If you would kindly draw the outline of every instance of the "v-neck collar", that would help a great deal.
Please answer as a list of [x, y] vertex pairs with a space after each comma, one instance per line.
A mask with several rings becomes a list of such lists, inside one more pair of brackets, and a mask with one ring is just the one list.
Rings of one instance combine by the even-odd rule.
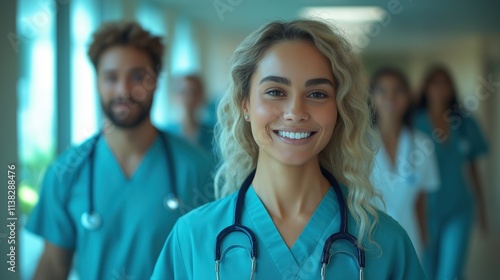
[[281, 277], [286, 278], [292, 275], [298, 275], [306, 262], [312, 257], [317, 255], [313, 253], [318, 250], [318, 246], [322, 249], [324, 241], [330, 235], [339, 230], [337, 227], [331, 233], [325, 231], [329, 228], [332, 228], [331, 224], [339, 219], [338, 203], [333, 189], [331, 187], [323, 198], [291, 249], [288, 248], [262, 202], [255, 192], [252, 186], [250, 187], [245, 198], [246, 211], [255, 227], [258, 242], [262, 243], [262, 247], [266, 249]]
[[149, 169], [150, 162], [150, 158], [155, 150], [158, 150], [159, 140], [160, 137], [157, 135], [154, 141], [151, 145], [147, 150], [133, 173], [130, 177], [126, 176], [123, 170], [118, 162], [116, 157], [109, 146], [105, 138], [103, 137], [99, 140], [100, 144], [100, 149], [108, 160], [108, 161], [111, 166], [107, 167], [114, 169], [112, 174], [119, 174], [122, 182], [127, 183], [133, 182], [137, 178], [141, 178], [144, 172]]

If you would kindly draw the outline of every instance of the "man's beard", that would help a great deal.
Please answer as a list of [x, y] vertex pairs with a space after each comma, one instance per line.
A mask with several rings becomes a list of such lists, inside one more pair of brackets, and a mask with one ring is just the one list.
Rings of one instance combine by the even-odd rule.
[[[139, 102], [131, 98], [115, 98], [106, 104], [101, 101], [101, 106], [106, 116], [111, 122], [115, 126], [120, 128], [129, 129], [134, 128], [142, 124], [150, 115], [152, 104], [152, 100], [143, 102]], [[112, 107], [120, 104], [127, 105], [132, 108], [124, 107], [127, 108], [119, 112], [115, 112]], [[134, 117], [130, 116], [132, 110], [138, 111], [137, 112]]]

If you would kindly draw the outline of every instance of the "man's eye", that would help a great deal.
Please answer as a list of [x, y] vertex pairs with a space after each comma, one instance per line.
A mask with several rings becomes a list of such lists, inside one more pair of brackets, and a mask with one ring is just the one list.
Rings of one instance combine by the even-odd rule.
[[108, 82], [115, 82], [117, 81], [117, 77], [112, 75], [110, 76], [105, 77], [105, 80]]
[[131, 75], [133, 76], [131, 77], [133, 81], [138, 82], [144, 80], [144, 75], [142, 74], [133, 74], [135, 75]]

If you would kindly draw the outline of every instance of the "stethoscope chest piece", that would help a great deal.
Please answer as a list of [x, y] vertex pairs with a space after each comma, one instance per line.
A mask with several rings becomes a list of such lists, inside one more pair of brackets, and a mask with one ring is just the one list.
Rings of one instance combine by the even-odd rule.
[[178, 198], [173, 194], [170, 194], [166, 197], [165, 197], [163, 202], [166, 209], [175, 210], [177, 210], [179, 206], [180, 203]]
[[96, 230], [100, 228], [102, 223], [102, 221], [101, 217], [98, 213], [94, 212], [93, 213], [85, 212], [84, 212], [81, 217], [81, 223], [84, 228], [88, 230]]

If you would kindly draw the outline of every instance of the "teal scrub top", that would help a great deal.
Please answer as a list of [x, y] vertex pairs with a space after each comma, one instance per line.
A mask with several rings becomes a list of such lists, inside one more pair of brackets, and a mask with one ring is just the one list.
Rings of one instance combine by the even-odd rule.
[[174, 163], [173, 167], [176, 177], [176, 191], [181, 204], [177, 210], [171, 210], [164, 207], [163, 199], [167, 196], [170, 172], [167, 167], [167, 159], [162, 138], [158, 136], [147, 152], [131, 178], [126, 178], [103, 136], [96, 143], [94, 159], [94, 209], [102, 216], [102, 226], [94, 231], [86, 230], [81, 224], [81, 215], [88, 210], [89, 196], [89, 158], [88, 153], [92, 139], [77, 147], [70, 149], [60, 156], [47, 170], [42, 186], [40, 200], [30, 217], [27, 229], [55, 245], [75, 252], [77, 273], [80, 279], [120, 279], [125, 276], [137, 279], [146, 279], [150, 277], [156, 260], [167, 237], [177, 219], [195, 207], [213, 200], [211, 177], [212, 163], [209, 157], [175, 136], [166, 135]]
[[[214, 142], [213, 144], [214, 138], [213, 127], [209, 126], [205, 124], [201, 124], [199, 129], [195, 138], [194, 144], [198, 146], [211, 155], [215, 154], [214, 153]], [[179, 124], [172, 124], [168, 126], [167, 125], [166, 130], [172, 133], [181, 137], [186, 137], [183, 135], [182, 126]]]
[[473, 197], [468, 182], [466, 164], [472, 162], [481, 155], [486, 153], [488, 149], [486, 141], [477, 123], [472, 116], [464, 116], [454, 115], [450, 118], [450, 126], [449, 135], [444, 143], [434, 134], [434, 127], [431, 121], [427, 110], [422, 110], [415, 115], [415, 126], [430, 137], [435, 143], [436, 152], [441, 182], [439, 190], [428, 195], [428, 199], [429, 215], [433, 215], [440, 218], [446, 218], [453, 215], [457, 212], [466, 209], [472, 212], [473, 202]]
[[[339, 231], [340, 223], [339, 208], [334, 190], [330, 189], [322, 200], [298, 239], [290, 250], [286, 245], [263, 204], [251, 186], [245, 197], [244, 208], [242, 212], [242, 224], [251, 229], [256, 236], [258, 246], [256, 268], [254, 279], [262, 280], [291, 279], [320, 279], [321, 255], [325, 241], [330, 235]], [[178, 220], [166, 242], [156, 264], [152, 279], [202, 279], [207, 280], [216, 279], [214, 258], [215, 241], [218, 233], [233, 223], [237, 193], [194, 210]], [[365, 241], [366, 255], [365, 279], [425, 279], [423, 272], [409, 237], [399, 224], [387, 215], [379, 212], [379, 223], [374, 232], [373, 239], [381, 247], [379, 248]], [[232, 233], [225, 238], [221, 248], [220, 279], [250, 279], [251, 264], [249, 251], [250, 245], [248, 238], [240, 233]], [[351, 243], [344, 241], [332, 245], [330, 262], [326, 270], [326, 279], [359, 279], [359, 272], [355, 248]], [[349, 233], [355, 233], [356, 228], [354, 220], [349, 215]]]

